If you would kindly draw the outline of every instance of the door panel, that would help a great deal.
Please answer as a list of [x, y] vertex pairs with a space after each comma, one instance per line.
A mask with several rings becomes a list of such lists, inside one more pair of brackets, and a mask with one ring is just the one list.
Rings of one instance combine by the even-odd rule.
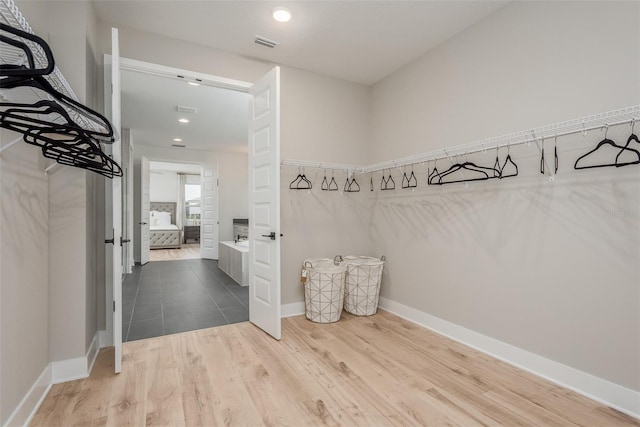
[[206, 259], [218, 259], [218, 182], [217, 165], [207, 165], [203, 167], [201, 178], [201, 224], [200, 228], [201, 238], [200, 237], [201, 258]]
[[279, 132], [280, 112], [279, 98], [280, 68], [276, 67], [250, 88], [249, 159], [249, 240], [250, 252], [249, 261], [250, 321], [277, 339], [281, 339], [280, 270], [280, 173]]
[[[109, 245], [113, 251], [112, 261], [113, 313], [113, 339], [115, 350], [114, 368], [116, 373], [121, 372], [122, 356], [122, 249], [121, 245], [122, 217], [121, 205], [122, 201], [122, 179], [115, 176], [112, 180], [112, 207], [113, 229], [113, 244]], [[111, 118], [116, 137], [112, 147], [112, 157], [116, 163], [121, 164], [121, 142], [120, 138], [121, 130], [120, 87], [120, 70], [118, 32], [117, 28], [112, 28], [112, 56], [111, 73], [112, 93]]]
[[141, 217], [140, 221], [141, 233], [141, 264], [144, 265], [149, 262], [150, 256], [150, 236], [149, 232], [150, 222], [150, 163], [148, 158], [142, 156], [141, 165], [141, 193], [142, 197], [141, 204]]

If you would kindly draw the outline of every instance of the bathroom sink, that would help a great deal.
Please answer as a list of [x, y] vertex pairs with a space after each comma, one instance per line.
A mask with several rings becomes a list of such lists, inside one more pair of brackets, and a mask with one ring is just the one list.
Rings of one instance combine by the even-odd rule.
[[242, 247], [248, 247], [249, 245], [249, 241], [247, 240], [244, 240], [236, 242], [236, 245]]

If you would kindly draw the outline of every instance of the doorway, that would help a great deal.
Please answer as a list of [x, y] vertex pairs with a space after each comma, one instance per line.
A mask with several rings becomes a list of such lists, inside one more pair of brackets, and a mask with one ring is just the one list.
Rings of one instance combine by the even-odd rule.
[[[134, 227], [139, 229], [140, 242], [136, 246], [136, 266], [132, 274], [123, 277], [122, 332], [123, 342], [230, 324], [249, 320], [249, 289], [219, 268], [218, 249], [220, 241], [233, 241], [234, 226], [232, 221], [234, 217], [248, 218], [248, 171], [247, 149], [249, 94], [228, 89], [189, 84], [179, 77], [162, 76], [138, 70], [122, 70], [122, 122], [132, 135], [135, 173], [139, 174], [134, 193]], [[226, 144], [228, 153], [220, 153], [220, 144]], [[224, 163], [221, 177], [219, 163]], [[146, 247], [148, 255], [143, 254]]]

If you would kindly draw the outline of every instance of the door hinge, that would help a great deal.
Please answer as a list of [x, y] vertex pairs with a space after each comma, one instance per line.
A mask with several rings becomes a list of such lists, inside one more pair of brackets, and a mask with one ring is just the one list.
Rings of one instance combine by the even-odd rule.
[[116, 304], [114, 300], [113, 302], [113, 310], [114, 314], [116, 310]]

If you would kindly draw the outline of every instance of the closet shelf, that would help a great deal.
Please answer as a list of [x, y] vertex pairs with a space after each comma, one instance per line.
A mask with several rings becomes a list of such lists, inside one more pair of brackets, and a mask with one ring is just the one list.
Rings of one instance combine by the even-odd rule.
[[[0, 0], [0, 22], [34, 35], [34, 32], [16, 5], [13, 0]], [[58, 67], [56, 65], [54, 71], [44, 77], [57, 91], [78, 102], [78, 98], [65, 78]], [[49, 97], [45, 98], [40, 94], [33, 90], [15, 89], [9, 90], [0, 90], [0, 101], [5, 100], [14, 102], [18, 99], [22, 102], [29, 102], [33, 103], [34, 98], [41, 99], [53, 100]], [[5, 64], [20, 65], [26, 61], [24, 54], [20, 49], [11, 49], [10, 46], [3, 46], [2, 54], [0, 56], [0, 63]], [[43, 49], [37, 44], [26, 40], [29, 45], [34, 55], [34, 62], [39, 67], [44, 67], [48, 63], [46, 55]], [[100, 131], [104, 127], [81, 115], [76, 115], [75, 118], [82, 127], [96, 131]]]
[[282, 166], [303, 167], [332, 170], [342, 170], [354, 173], [367, 173], [406, 166], [435, 160], [452, 159], [458, 156], [510, 146], [534, 142], [539, 142], [543, 139], [547, 140], [551, 138], [560, 137], [610, 126], [640, 121], [640, 105], [636, 105], [602, 113], [566, 121], [499, 136], [449, 147], [413, 155], [389, 161], [362, 166], [326, 163], [284, 159], [280, 162]]

